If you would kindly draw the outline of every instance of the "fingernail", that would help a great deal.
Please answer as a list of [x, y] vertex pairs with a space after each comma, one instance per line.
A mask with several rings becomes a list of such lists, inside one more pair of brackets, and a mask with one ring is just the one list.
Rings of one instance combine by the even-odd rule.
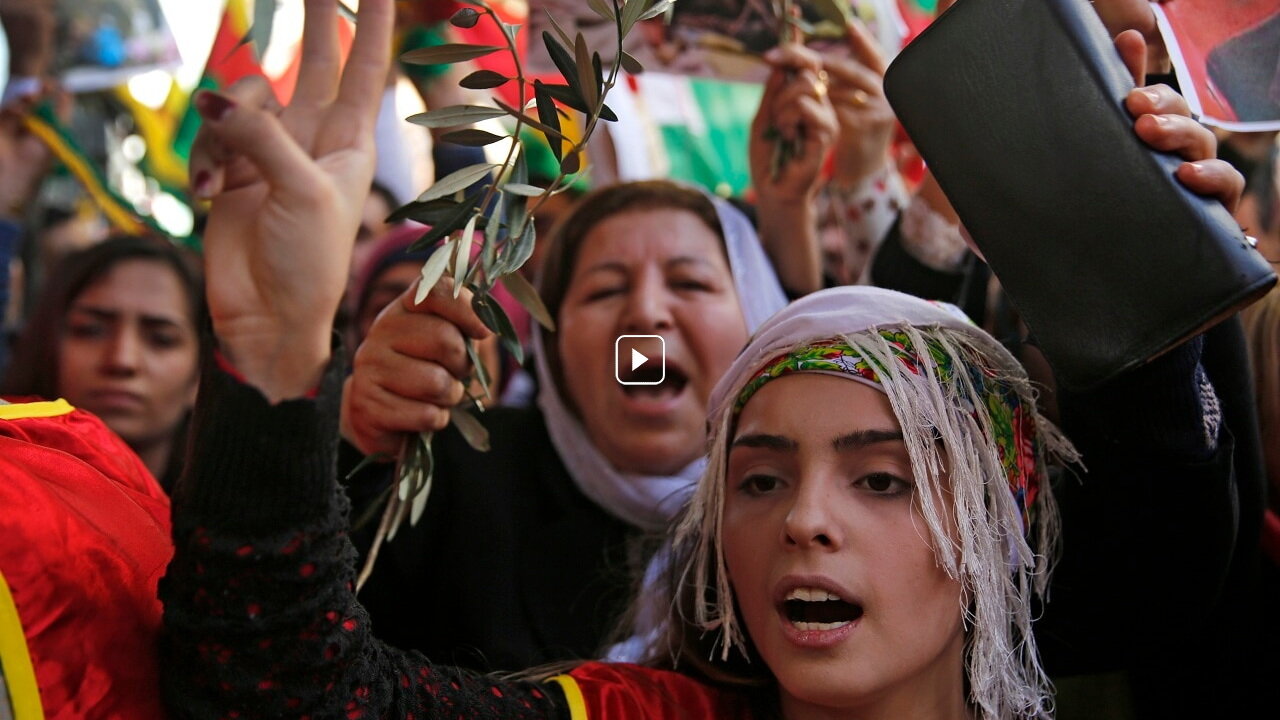
[[779, 60], [781, 56], [781, 51], [776, 47], [766, 51], [763, 55], [764, 59], [769, 62], [775, 62]]
[[235, 107], [235, 102], [221, 95], [207, 91], [202, 91], [195, 99], [196, 108], [202, 117], [214, 121], [218, 121], [224, 118], [226, 114]]
[[1160, 100], [1160, 94], [1153, 90], [1141, 90], [1142, 94], [1148, 98], [1153, 104], [1158, 104]]
[[1190, 168], [1192, 172], [1198, 174], [1204, 172], [1204, 166], [1197, 162], [1188, 162], [1184, 165]]
[[193, 192], [198, 199], [208, 199], [209, 195], [209, 185], [211, 178], [210, 173], [206, 170], [200, 170], [195, 175], [193, 181]]
[[1154, 114], [1150, 116], [1158, 126], [1163, 128], [1168, 126], [1170, 121], [1169, 118], [1162, 116], [1164, 115]]

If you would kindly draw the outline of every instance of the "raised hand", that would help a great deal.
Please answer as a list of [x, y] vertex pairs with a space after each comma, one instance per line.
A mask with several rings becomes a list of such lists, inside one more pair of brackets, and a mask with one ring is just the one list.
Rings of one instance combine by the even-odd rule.
[[[805, 293], [820, 289], [822, 272], [814, 203], [820, 184], [823, 164], [837, 133], [835, 114], [827, 97], [827, 78], [818, 54], [798, 44], [787, 43], [772, 50], [764, 56], [773, 67], [751, 127], [749, 150], [752, 183], [758, 198], [760, 238], [773, 263], [783, 285], [793, 292]], [[778, 155], [779, 142], [787, 141], [796, 152], [785, 159]]]
[[330, 355], [332, 320], [346, 283], [351, 251], [374, 170], [374, 124], [389, 63], [394, 10], [392, 0], [364, 0], [360, 4], [357, 31], [345, 69], [341, 67], [335, 0], [307, 0], [301, 66], [296, 91], [288, 107], [280, 109], [264, 79], [250, 78], [220, 93], [202, 92], [194, 102], [204, 121], [191, 162], [194, 191], [213, 200], [204, 240], [209, 308], [220, 348], [237, 370], [273, 402], [305, 394], [317, 381]]
[[835, 111], [839, 132], [835, 145], [832, 181], [841, 187], [852, 188], [885, 165], [896, 126], [896, 118], [883, 91], [885, 62], [875, 39], [861, 22], [853, 20], [846, 24], [846, 34], [852, 55], [848, 57], [831, 55], [822, 57], [823, 65], [830, 79], [830, 102]]

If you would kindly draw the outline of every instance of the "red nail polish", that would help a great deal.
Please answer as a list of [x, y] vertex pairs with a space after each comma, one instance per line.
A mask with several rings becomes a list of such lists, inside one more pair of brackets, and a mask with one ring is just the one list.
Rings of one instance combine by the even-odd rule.
[[196, 108], [203, 118], [215, 121], [221, 120], [236, 105], [233, 101], [221, 95], [207, 91], [202, 91], [195, 99]]

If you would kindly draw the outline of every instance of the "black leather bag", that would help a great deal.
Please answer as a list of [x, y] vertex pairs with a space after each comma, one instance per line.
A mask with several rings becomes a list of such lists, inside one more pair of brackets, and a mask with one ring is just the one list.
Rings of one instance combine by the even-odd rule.
[[1277, 281], [1274, 273], [1220, 203], [1194, 195], [1173, 177], [1181, 159], [1152, 150], [1136, 136], [1123, 100], [1134, 85], [1106, 30], [1086, 0], [960, 0], [899, 54], [886, 73], [885, 91], [899, 118], [1055, 370], [1060, 382], [1074, 389], [1089, 389], [1166, 351], [1263, 295]]

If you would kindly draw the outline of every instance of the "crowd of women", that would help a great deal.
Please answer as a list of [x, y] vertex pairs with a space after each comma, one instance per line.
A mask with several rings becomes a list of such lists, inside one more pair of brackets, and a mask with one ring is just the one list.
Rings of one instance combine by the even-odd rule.
[[[909, 195], [889, 154], [893, 120], [879, 84], [885, 66], [868, 33], [850, 24], [850, 55], [828, 58], [797, 46], [776, 51], [750, 141], [757, 202], [747, 207], [666, 179], [610, 184], [578, 197], [541, 242], [533, 273], [555, 330], [520, 320], [532, 360], [523, 368], [501, 348], [449, 277], [415, 301], [425, 252], [409, 249], [422, 228], [386, 226], [355, 245], [366, 215], [386, 216], [386, 193], [373, 192], [375, 115], [391, 56], [394, 2], [362, 0], [350, 57], [341, 63], [332, 0], [308, 0], [298, 90], [284, 108], [255, 80], [196, 96], [203, 123], [191, 174], [210, 201], [202, 263], [164, 239], [118, 237], [71, 254], [52, 269], [4, 376], [0, 422], [0, 718], [980, 718], [1256, 716], [1278, 707], [1280, 524], [1267, 492], [1280, 490], [1280, 295], [1266, 300], [1151, 361], [1088, 391], [1062, 387], [966, 242], [954, 211], [928, 175]], [[1143, 143], [1182, 156], [1187, 187], [1236, 211], [1247, 192], [1268, 253], [1278, 190], [1216, 157], [1218, 142], [1169, 84], [1145, 0], [1096, 3], [1137, 88], [1124, 100]], [[433, 488], [421, 520], [380, 549], [368, 582], [356, 591], [357, 568], [378, 545], [370, 517], [395, 481], [394, 466], [362, 459], [396, 456], [417, 432], [433, 432]], [[482, 415], [493, 449], [481, 453], [449, 422], [472, 374], [469, 341], [505, 400]], [[666, 373], [657, 387], [620, 384], [613, 349], [618, 335], [661, 335]], [[824, 249], [819, 203], [842, 215], [840, 242]], [[799, 153], [777, 173], [769, 148], [779, 135], [796, 141]]]

